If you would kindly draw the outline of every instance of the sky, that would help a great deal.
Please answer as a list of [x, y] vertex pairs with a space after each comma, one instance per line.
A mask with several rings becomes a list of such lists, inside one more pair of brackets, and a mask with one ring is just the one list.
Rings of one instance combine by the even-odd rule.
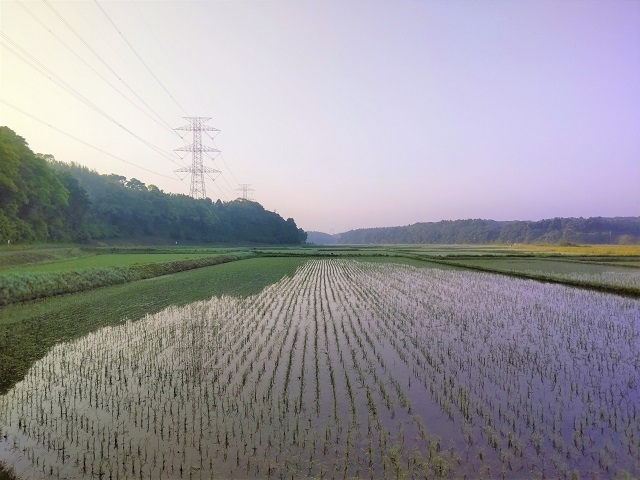
[[0, 1], [0, 122], [25, 138], [34, 152], [52, 154], [57, 160], [82, 164], [102, 174], [117, 173], [174, 193], [189, 194], [190, 177], [173, 171], [191, 166], [191, 155], [173, 151], [192, 142], [191, 132], [173, 130], [189, 123], [184, 117], [209, 117], [207, 124], [220, 130], [213, 139], [203, 135], [203, 143], [222, 151], [214, 158], [205, 157], [204, 165], [222, 172], [214, 180], [206, 178], [207, 196], [228, 202], [242, 195], [239, 184], [250, 184], [252, 198], [306, 230], [337, 233], [353, 229], [455, 219], [536, 220], [555, 217], [640, 216], [640, 0], [483, 0], [399, 0], [59, 1]]

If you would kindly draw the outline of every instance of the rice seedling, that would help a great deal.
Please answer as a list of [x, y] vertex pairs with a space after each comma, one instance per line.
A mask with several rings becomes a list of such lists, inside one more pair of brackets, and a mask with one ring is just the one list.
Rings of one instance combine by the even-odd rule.
[[103, 328], [78, 339], [54, 346], [0, 401], [0, 457], [24, 477], [181, 478], [310, 476], [315, 477], [510, 477], [519, 472], [564, 478], [586, 470], [605, 477], [639, 475], [640, 425], [638, 421], [640, 352], [640, 301], [490, 274], [334, 259], [310, 260], [293, 274], [247, 297], [221, 296], [163, 310], [134, 322]]

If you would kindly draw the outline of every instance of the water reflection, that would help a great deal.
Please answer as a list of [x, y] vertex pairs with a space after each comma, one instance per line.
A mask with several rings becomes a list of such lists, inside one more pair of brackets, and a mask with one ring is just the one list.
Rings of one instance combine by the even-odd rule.
[[310, 261], [295, 274], [248, 298], [217, 297], [178, 308], [172, 307], [134, 323], [102, 329], [73, 342], [58, 345], [31, 369], [25, 379], [0, 400], [1, 454], [27, 478], [151, 478], [270, 477], [285, 473], [296, 476], [456, 476], [567, 476], [593, 473], [608, 477], [624, 471], [638, 477], [639, 438], [640, 301], [486, 274], [336, 260]]

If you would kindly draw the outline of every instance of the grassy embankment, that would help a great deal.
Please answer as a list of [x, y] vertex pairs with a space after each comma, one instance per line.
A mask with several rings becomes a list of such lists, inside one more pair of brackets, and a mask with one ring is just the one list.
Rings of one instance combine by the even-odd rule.
[[253, 254], [247, 251], [213, 249], [193, 250], [164, 250], [158, 249], [145, 252], [136, 249], [81, 250], [77, 248], [62, 249], [11, 251], [5, 251], [0, 254], [0, 306], [66, 294], [82, 292], [102, 287], [126, 283], [247, 258]]

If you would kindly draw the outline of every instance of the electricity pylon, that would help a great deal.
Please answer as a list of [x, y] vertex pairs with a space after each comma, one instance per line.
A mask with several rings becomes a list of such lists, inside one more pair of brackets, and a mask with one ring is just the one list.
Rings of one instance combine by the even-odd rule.
[[249, 192], [256, 191], [250, 187], [251, 184], [239, 184], [240, 188], [239, 188], [235, 190], [242, 191], [242, 198], [246, 200], [250, 199], [249, 198]]
[[[204, 179], [204, 174], [206, 174], [213, 180], [212, 174], [220, 173], [220, 171], [215, 169], [203, 166], [203, 154], [207, 154], [211, 159], [215, 158], [215, 154], [219, 153], [220, 150], [202, 144], [202, 132], [219, 132], [219, 129], [205, 124], [211, 118], [205, 117], [183, 117], [191, 123], [175, 129], [178, 130], [193, 131], [193, 144], [175, 149], [177, 151], [192, 152], [192, 162], [191, 167], [185, 167], [175, 170], [176, 173], [184, 173], [191, 174], [190, 196], [197, 199], [202, 199], [206, 198], [206, 191]], [[206, 134], [212, 138], [211, 134]]]

